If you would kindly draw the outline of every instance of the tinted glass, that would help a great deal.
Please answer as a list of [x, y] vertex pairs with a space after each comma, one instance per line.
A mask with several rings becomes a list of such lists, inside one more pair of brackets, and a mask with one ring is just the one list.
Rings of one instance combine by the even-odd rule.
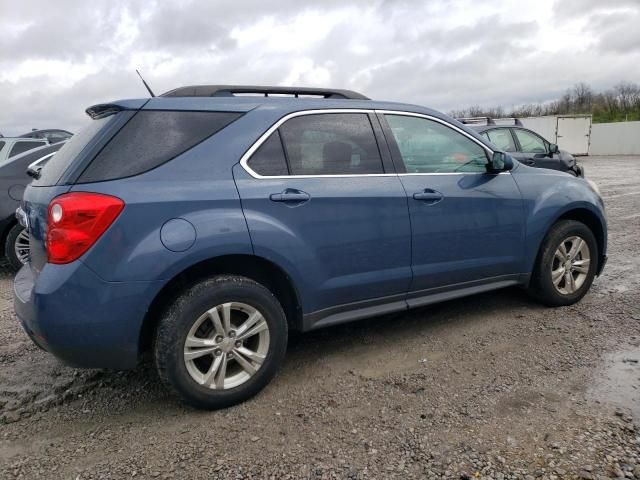
[[250, 168], [260, 175], [265, 176], [281, 176], [289, 174], [285, 156], [279, 133], [277, 130], [264, 142], [252, 156], [248, 163]]
[[157, 167], [183, 153], [217, 132], [238, 118], [242, 114], [230, 112], [149, 111], [140, 111], [112, 138], [80, 176], [79, 182], [83, 183], [110, 180], [138, 175]]
[[18, 155], [34, 148], [40, 147], [47, 144], [44, 142], [31, 142], [17, 141], [13, 146], [8, 157], [12, 157]]
[[364, 174], [384, 173], [378, 148], [370, 121], [366, 114], [339, 113], [337, 114], [318, 114], [296, 117], [284, 123], [280, 129], [292, 175]]
[[509, 129], [495, 129], [487, 132], [489, 140], [500, 149], [509, 152], [513, 152], [517, 150], [514, 143], [513, 138]]
[[72, 137], [64, 145], [54, 157], [47, 163], [45, 168], [42, 169], [40, 177], [32, 182], [34, 185], [43, 186], [53, 185], [57, 184], [63, 174], [68, 167], [90, 141], [109, 122], [117, 116], [115, 115], [110, 116], [95, 120], [91, 120], [89, 124], [77, 134]]
[[409, 173], [485, 172], [488, 161], [485, 149], [464, 135], [438, 122], [418, 117], [395, 115], [385, 115], [395, 139], [407, 172]]
[[52, 152], [57, 152], [65, 144], [61, 143], [56, 143], [58, 144], [54, 144], [38, 148], [22, 156], [21, 159], [23, 159], [27, 162], [32, 162], [37, 160]]
[[0, 151], [2, 151], [2, 150], [6, 144], [6, 142], [2, 141], [0, 141]]
[[546, 153], [547, 149], [544, 140], [536, 135], [524, 130], [514, 129], [515, 134], [520, 144], [522, 152], [533, 153]]

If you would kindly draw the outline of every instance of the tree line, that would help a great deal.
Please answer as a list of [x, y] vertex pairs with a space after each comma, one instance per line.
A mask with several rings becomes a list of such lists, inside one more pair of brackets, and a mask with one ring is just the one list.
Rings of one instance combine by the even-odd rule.
[[586, 83], [582, 82], [576, 84], [571, 88], [560, 98], [551, 102], [525, 104], [507, 109], [501, 106], [489, 108], [474, 106], [461, 110], [454, 110], [449, 114], [455, 118], [472, 117], [490, 117], [494, 118], [517, 117], [528, 117], [550, 115], [577, 114], [592, 114], [594, 123], [627, 121], [640, 120], [640, 85], [632, 82], [622, 82], [603, 92], [597, 93]]

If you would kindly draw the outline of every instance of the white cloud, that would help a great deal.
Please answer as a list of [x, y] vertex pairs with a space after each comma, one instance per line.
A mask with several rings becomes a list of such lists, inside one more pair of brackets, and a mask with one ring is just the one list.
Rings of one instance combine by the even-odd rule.
[[6, 135], [23, 133], [33, 127], [78, 129], [85, 120], [84, 109], [91, 104], [121, 98], [147, 96], [134, 70], [139, 67], [157, 94], [186, 84], [221, 83], [326, 86], [359, 90], [373, 98], [422, 104], [446, 111], [471, 105], [510, 105], [556, 98], [575, 82], [585, 81], [597, 89], [640, 77], [640, 46], [637, 26], [640, 15], [638, 0], [540, 0], [532, 3], [515, 0], [476, 1], [470, 0], [402, 0], [301, 2], [297, 0], [238, 0], [228, 3], [191, 0], [178, 2], [107, 0], [80, 2], [60, 0], [54, 6], [43, 0], [19, 3], [0, 0], [0, 93], [0, 131]]

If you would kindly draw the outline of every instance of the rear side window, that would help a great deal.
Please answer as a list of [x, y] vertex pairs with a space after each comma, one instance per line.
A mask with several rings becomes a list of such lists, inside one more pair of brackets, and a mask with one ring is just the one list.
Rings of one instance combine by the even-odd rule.
[[339, 113], [335, 114], [320, 114], [306, 115], [293, 118], [284, 123], [280, 128], [286, 155], [292, 175], [375, 174], [384, 172], [380, 155], [371, 123], [367, 114], [353, 113]]
[[46, 145], [46, 142], [33, 142], [17, 141], [13, 146], [9, 154], [9, 158], [20, 154], [32, 149]]
[[163, 164], [188, 150], [222, 129], [238, 118], [242, 114], [231, 112], [148, 111], [140, 111], [118, 132], [100, 152], [79, 178], [79, 183], [85, 183], [117, 179], [141, 174]]
[[289, 174], [285, 156], [279, 132], [275, 131], [255, 152], [248, 163], [248, 166], [256, 173], [263, 176], [284, 176]]

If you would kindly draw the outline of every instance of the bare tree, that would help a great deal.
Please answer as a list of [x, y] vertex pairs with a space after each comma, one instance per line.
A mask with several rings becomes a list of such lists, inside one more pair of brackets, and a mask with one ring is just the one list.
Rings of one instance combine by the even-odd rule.
[[592, 111], [593, 103], [593, 92], [590, 86], [583, 82], [581, 82], [574, 85], [573, 90], [573, 100], [575, 112], [573, 113], [588, 113]]

